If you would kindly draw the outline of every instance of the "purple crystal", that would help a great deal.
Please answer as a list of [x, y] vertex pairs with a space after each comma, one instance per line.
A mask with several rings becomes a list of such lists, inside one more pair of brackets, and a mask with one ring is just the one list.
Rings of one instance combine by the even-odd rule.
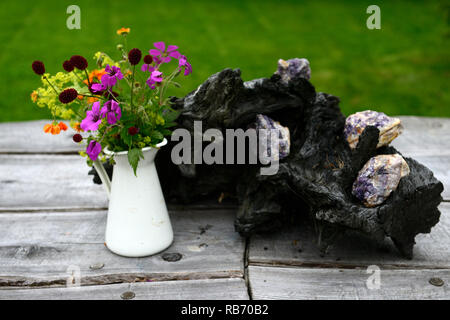
[[367, 111], [358, 112], [347, 117], [344, 129], [344, 135], [349, 144], [352, 149], [356, 147], [359, 141], [359, 137], [367, 126], [374, 126], [379, 129], [380, 133], [379, 142], [377, 147], [387, 145], [401, 133], [403, 128], [399, 119], [390, 117], [383, 113], [370, 110], [365, 110]]
[[391, 155], [379, 155], [371, 158], [359, 172], [352, 188], [352, 194], [366, 206], [369, 207], [373, 207], [383, 203], [390, 194], [396, 189], [401, 178], [409, 174], [409, 167], [403, 157], [397, 154]]
[[260, 142], [260, 147], [267, 150], [267, 155], [274, 160], [280, 160], [287, 157], [290, 152], [290, 135], [288, 127], [284, 127], [278, 122], [265, 115], [259, 114], [258, 113], [256, 121], [256, 130], [264, 129], [269, 130], [273, 129], [278, 130], [279, 134], [279, 152], [278, 156], [272, 152], [270, 134], [269, 132], [265, 132], [262, 136], [263, 138]]
[[288, 83], [292, 79], [299, 77], [304, 78], [309, 80], [311, 76], [311, 71], [309, 61], [306, 59], [294, 58], [286, 61], [282, 59], [279, 59], [278, 64], [278, 68], [275, 74], [281, 75], [281, 79], [284, 83]]

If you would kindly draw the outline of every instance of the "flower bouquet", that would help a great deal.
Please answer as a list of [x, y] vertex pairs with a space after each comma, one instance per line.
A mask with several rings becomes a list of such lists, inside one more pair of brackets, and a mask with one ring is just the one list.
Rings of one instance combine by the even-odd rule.
[[[69, 119], [72, 128], [77, 132], [72, 139], [78, 143], [85, 142], [87, 149], [80, 155], [87, 156], [89, 164], [99, 158], [104, 159], [102, 151], [106, 148], [110, 151], [129, 151], [128, 159], [135, 173], [142, 154], [142, 149], [146, 147], [154, 147], [163, 140], [165, 136], [171, 134], [170, 130], [178, 114], [170, 108], [170, 104], [164, 96], [169, 86], [180, 86], [174, 80], [181, 72], [186, 76], [192, 73], [192, 68], [186, 57], [179, 52], [177, 46], [172, 45], [166, 46], [164, 42], [156, 42], [148, 55], [144, 56], [142, 67], [138, 67], [142, 57], [141, 51], [135, 48], [127, 52], [126, 43], [129, 28], [123, 28], [117, 31], [123, 41], [117, 47], [120, 54], [119, 59], [114, 60], [104, 52], [95, 52], [96, 69], [88, 70], [88, 62], [83, 56], [75, 55], [61, 64], [65, 72], [59, 72], [53, 76], [45, 72], [45, 65], [40, 61], [33, 61], [32, 70], [42, 77], [43, 86], [32, 92], [32, 100], [40, 107], [49, 107], [54, 121], [44, 126], [44, 131], [53, 134], [59, 134], [61, 130], [67, 130], [67, 126], [62, 122], [57, 123], [56, 118]], [[172, 73], [165, 73], [162, 68], [174, 61], [178, 62]], [[87, 132], [89, 136], [83, 137], [79, 132]]]
[[[44, 132], [55, 135], [69, 128], [66, 124], [55, 119], [70, 120], [70, 126], [76, 131], [72, 139], [77, 143], [84, 143], [87, 148], [79, 153], [86, 158], [88, 165], [94, 165], [110, 197], [106, 235], [106, 244], [112, 251], [125, 256], [142, 256], [152, 254], [167, 248], [173, 240], [172, 229], [154, 163], [154, 158], [158, 149], [168, 143], [164, 137], [171, 134], [170, 128], [174, 126], [178, 113], [170, 107], [170, 102], [165, 96], [169, 87], [180, 85], [173, 80], [182, 73], [186, 76], [192, 73], [192, 68], [186, 57], [180, 53], [177, 46], [171, 45], [166, 46], [164, 42], [155, 42], [154, 47], [142, 58], [141, 50], [134, 48], [128, 51], [126, 42], [130, 29], [123, 28], [117, 31], [122, 41], [117, 46], [119, 58], [115, 60], [104, 52], [95, 53], [96, 68], [88, 70], [88, 62], [82, 55], [75, 55], [61, 64], [64, 70], [53, 75], [46, 73], [44, 63], [40, 61], [33, 61], [32, 70], [41, 77], [43, 86], [32, 92], [31, 99], [40, 107], [48, 107], [54, 120], [44, 126]], [[105, 160], [114, 164], [113, 178], [110, 182], [102, 164]], [[166, 70], [172, 64], [172, 69]]]

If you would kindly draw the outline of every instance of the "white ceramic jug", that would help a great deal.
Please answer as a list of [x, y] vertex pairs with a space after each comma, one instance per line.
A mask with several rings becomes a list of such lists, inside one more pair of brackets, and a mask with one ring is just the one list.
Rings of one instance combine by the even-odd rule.
[[169, 247], [173, 241], [173, 231], [157, 173], [154, 161], [158, 149], [168, 143], [166, 139], [155, 148], [142, 148], [144, 158], [139, 161], [136, 177], [128, 161], [128, 151], [112, 153], [105, 150], [105, 154], [114, 155], [115, 163], [113, 171], [112, 183], [99, 162], [94, 165], [109, 195], [109, 206], [106, 229], [105, 241], [108, 249], [117, 254], [128, 257], [142, 257], [158, 253]]

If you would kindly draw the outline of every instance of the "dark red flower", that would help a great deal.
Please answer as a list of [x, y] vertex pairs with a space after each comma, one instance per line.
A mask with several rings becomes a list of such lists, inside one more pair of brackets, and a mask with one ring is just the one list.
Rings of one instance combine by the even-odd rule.
[[136, 135], [139, 131], [139, 129], [133, 126], [128, 129], [128, 133], [132, 136]]
[[70, 58], [70, 60], [71, 64], [75, 67], [80, 70], [84, 70], [87, 68], [88, 64], [87, 60], [82, 56], [80, 55], [75, 55]]
[[68, 72], [70, 72], [74, 70], [74, 65], [68, 60], [67, 60], [63, 62], [63, 69]]
[[38, 75], [43, 75], [45, 72], [45, 67], [43, 62], [41, 61], [34, 61], [32, 64], [32, 68], [34, 72]]
[[146, 55], [144, 58], [144, 63], [147, 64], [151, 64], [153, 61], [153, 59], [151, 55]]
[[74, 133], [73, 140], [74, 142], [78, 143], [82, 141], [83, 140], [83, 136], [82, 138], [81, 134], [77, 134], [79, 133], [75, 134]]
[[77, 98], [78, 94], [78, 93], [75, 89], [71, 88], [65, 90], [60, 93], [59, 98], [60, 102], [64, 104], [67, 104], [73, 101]]
[[141, 51], [139, 49], [135, 48], [134, 48], [130, 50], [128, 54], [128, 59], [131, 65], [136, 65], [140, 62], [142, 55]]

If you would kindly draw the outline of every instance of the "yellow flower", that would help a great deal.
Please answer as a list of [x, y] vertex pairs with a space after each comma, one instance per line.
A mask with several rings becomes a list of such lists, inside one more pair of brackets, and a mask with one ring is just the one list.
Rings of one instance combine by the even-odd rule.
[[125, 35], [129, 33], [130, 32], [130, 28], [126, 28], [122, 27], [121, 29], [117, 30], [117, 34], [120, 35], [126, 34]]

